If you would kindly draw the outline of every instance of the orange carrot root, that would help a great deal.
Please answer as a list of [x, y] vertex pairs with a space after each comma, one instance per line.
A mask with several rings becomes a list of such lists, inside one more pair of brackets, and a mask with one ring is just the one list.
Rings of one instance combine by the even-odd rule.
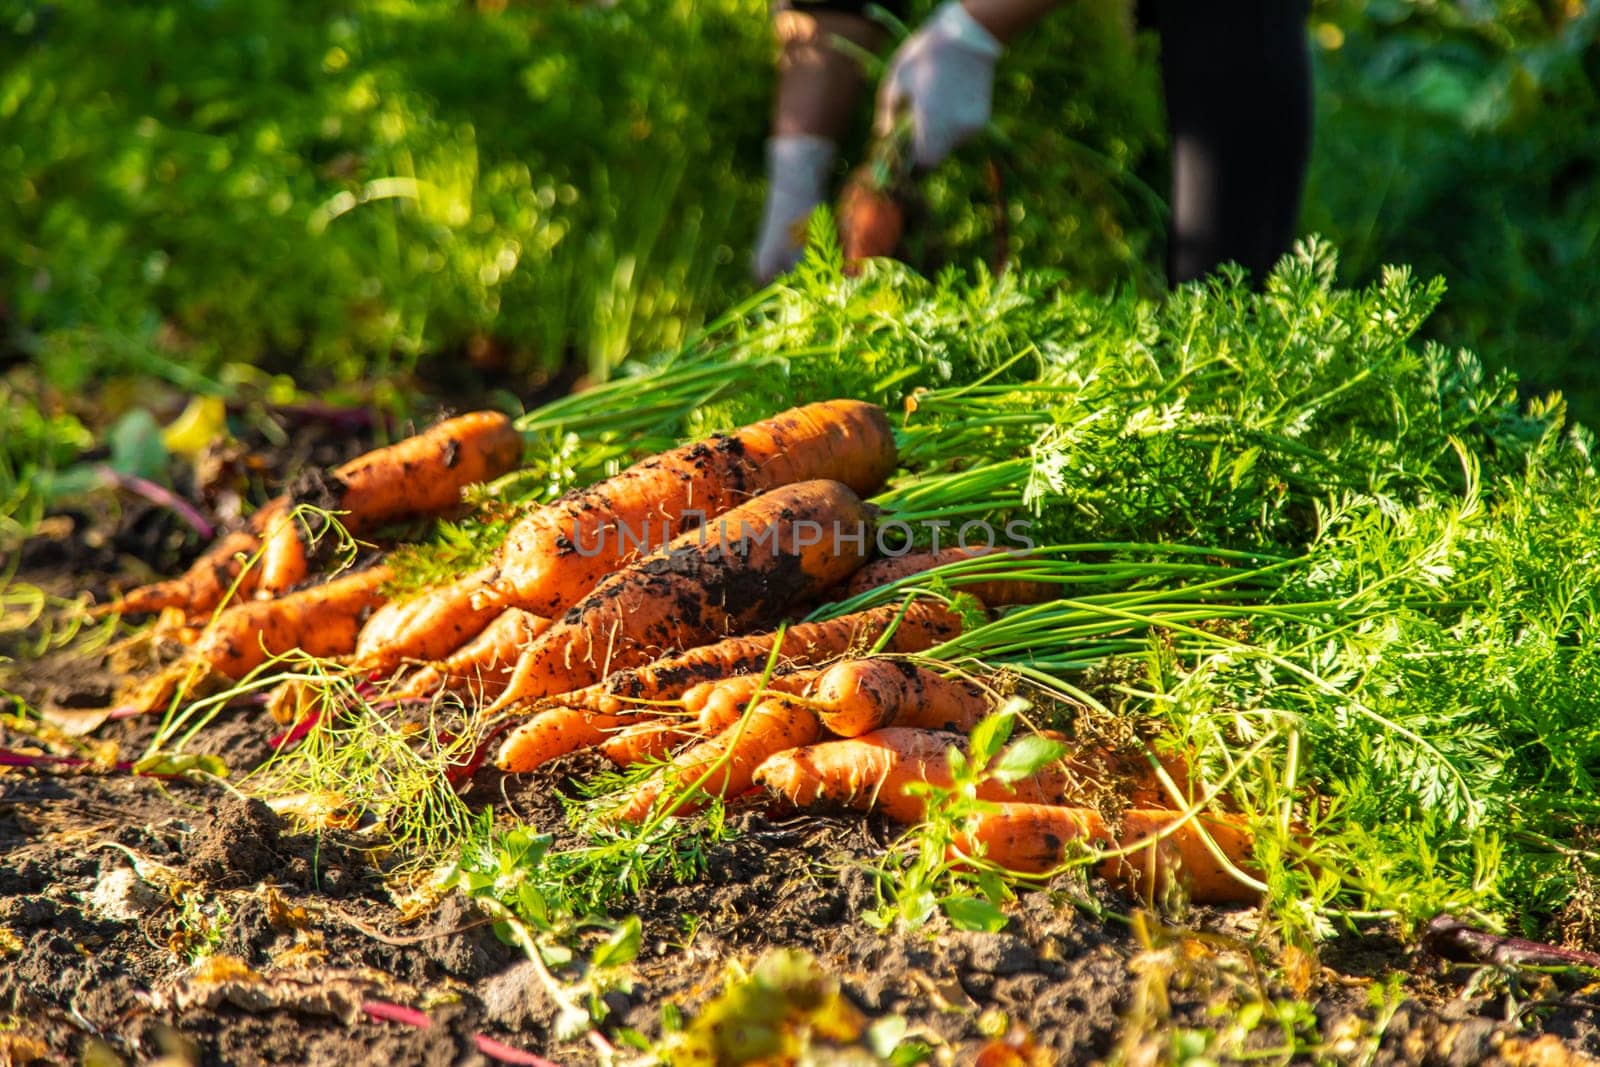
[[997, 812], [975, 816], [958, 846], [962, 855], [978, 855], [1007, 869], [1040, 874], [1060, 866], [1077, 848], [1116, 849], [1145, 843], [1128, 855], [1109, 858], [1099, 864], [1098, 873], [1114, 883], [1147, 899], [1173, 885], [1197, 903], [1250, 903], [1260, 899], [1257, 889], [1238, 880], [1210, 852], [1204, 840], [1208, 835], [1228, 861], [1249, 875], [1253, 842], [1247, 830], [1234, 819], [1206, 814], [1181, 823], [1182, 814], [1161, 810], [1134, 809], [1121, 813], [1116, 831], [1093, 809], [1022, 803], [1004, 804]]
[[378, 566], [268, 601], [255, 601], [224, 610], [200, 635], [193, 654], [229, 678], [238, 679], [272, 657], [297, 649], [316, 657], [332, 657], [352, 652], [365, 614], [384, 601], [379, 588], [392, 577], [386, 567]]
[[[662, 772], [638, 786], [622, 798], [612, 817], [626, 822], [639, 822], [647, 817], [661, 795], [668, 790], [685, 790], [698, 784], [699, 791], [713, 797], [737, 795], [750, 787], [756, 767], [772, 754], [792, 747], [808, 745], [820, 735], [820, 725], [808, 708], [782, 698], [774, 698], [758, 704], [744, 719], [715, 736], [680, 753]], [[687, 813], [701, 809], [705, 802], [692, 798], [684, 800], [676, 812]]]
[[852, 490], [837, 481], [811, 481], [787, 485], [758, 497], [720, 517], [710, 531], [695, 530], [674, 540], [662, 551], [608, 577], [528, 648], [495, 708], [565, 692], [600, 681], [614, 670], [642, 666], [666, 652], [707, 644], [725, 634], [776, 621], [786, 609], [837, 582], [859, 566], [864, 544], [840, 543], [832, 531], [870, 531], [870, 512]]
[[523, 519], [510, 531], [502, 555], [502, 571], [497, 594], [501, 603], [555, 617], [589, 594], [603, 578], [642, 555], [641, 542], [647, 535], [652, 549], [690, 528], [700, 514], [711, 519], [764, 492], [807, 480], [835, 480], [864, 496], [874, 492], [895, 468], [896, 454], [890, 427], [881, 409], [858, 401], [841, 400], [814, 404], [787, 411], [727, 435], [720, 435], [651, 457], [598, 484], [572, 492]]
[[979, 684], [958, 678], [943, 676], [905, 660], [885, 657], [863, 660], [847, 660], [829, 667], [818, 680], [815, 695], [823, 725], [840, 737], [856, 737], [894, 724], [967, 734], [992, 708], [991, 695]]
[[424, 697], [441, 691], [450, 692], [469, 690], [481, 698], [492, 698], [500, 694], [525, 647], [551, 626], [553, 622], [515, 607], [503, 612], [478, 635], [445, 659], [423, 666], [389, 695], [401, 698]]
[[[685, 696], [698, 685], [714, 685], [730, 678], [763, 671], [779, 636], [773, 632], [728, 639], [661, 658], [644, 667], [614, 672], [601, 683], [559, 695], [561, 703], [612, 714], [635, 704], [661, 703]], [[788, 627], [783, 633], [778, 660], [787, 666], [820, 664], [841, 655], [862, 651], [879, 639], [888, 627], [900, 619], [884, 650], [902, 653], [919, 652], [959, 635], [962, 619], [940, 604], [929, 600], [912, 604], [901, 619], [899, 605], [871, 609], [824, 622], [803, 623]]]
[[609, 737], [599, 746], [602, 753], [616, 765], [622, 767], [664, 757], [674, 749], [692, 740], [704, 740], [704, 735], [691, 724], [674, 717], [663, 717], [652, 721], [629, 727]]
[[411, 597], [391, 602], [373, 614], [362, 629], [356, 649], [356, 661], [366, 669], [386, 674], [407, 661], [431, 662], [445, 659], [483, 631], [503, 611], [495, 605], [479, 603], [479, 595], [492, 582], [495, 572], [490, 566], [467, 575], [447, 585], [429, 589]]
[[[901, 556], [878, 560], [866, 566], [854, 576], [845, 588], [844, 598], [851, 598], [865, 592], [952, 562], [1004, 554], [1006, 550], [997, 547], [991, 548], [950, 546], [936, 551], [926, 550], [909, 552]], [[1019, 579], [997, 579], [973, 580], [962, 577], [949, 583], [955, 591], [972, 595], [986, 606], [996, 606], [1039, 603], [1065, 596], [1062, 586], [1054, 582]]]
[[[754, 781], [780, 794], [798, 807], [818, 807], [880, 812], [893, 821], [911, 824], [922, 820], [926, 801], [907, 787], [920, 781], [947, 788], [953, 783], [948, 762], [950, 749], [963, 747], [963, 740], [946, 733], [892, 726], [855, 738], [818, 743], [798, 750], [776, 753], [758, 768]], [[1008, 784], [992, 779], [984, 780], [977, 793], [981, 799], [1001, 801], [1059, 802], [1071, 784], [1064, 768], [1048, 767], [1031, 776]]]
[[561, 756], [600, 744], [614, 732], [638, 721], [636, 717], [602, 715], [575, 708], [551, 708], [541, 712], [512, 731], [502, 743], [495, 760], [496, 766], [508, 773], [526, 773]]
[[181, 608], [189, 616], [205, 614], [216, 608], [233, 588], [240, 599], [249, 599], [259, 581], [260, 567], [244, 570], [247, 561], [262, 547], [258, 535], [251, 530], [239, 530], [221, 537], [179, 577], [135, 588], [117, 600], [97, 610], [97, 614], [115, 613], [138, 614], [158, 612], [171, 607]]

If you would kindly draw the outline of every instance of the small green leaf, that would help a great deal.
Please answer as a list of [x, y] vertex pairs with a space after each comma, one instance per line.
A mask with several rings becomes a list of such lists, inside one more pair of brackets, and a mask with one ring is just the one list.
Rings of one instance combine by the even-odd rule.
[[200, 771], [219, 778], [226, 778], [229, 772], [223, 760], [215, 755], [156, 753], [141, 759], [134, 764], [133, 773], [140, 775], [181, 775], [194, 771]]
[[933, 1049], [927, 1044], [921, 1041], [913, 1040], [904, 1043], [895, 1048], [891, 1054], [886, 1057], [891, 1067], [910, 1067], [930, 1061], [933, 1056]]
[[642, 942], [642, 931], [640, 919], [635, 915], [629, 915], [619, 925], [617, 929], [608, 940], [596, 949], [591, 958], [592, 965], [597, 968], [619, 966], [630, 962], [637, 957]]
[[926, 922], [933, 914], [938, 904], [931, 890], [926, 889], [908, 895], [900, 901], [900, 915], [909, 925], [916, 926]]
[[517, 912], [523, 919], [537, 926], [547, 925], [549, 909], [544, 896], [531, 884], [524, 882], [517, 886]]
[[972, 729], [970, 745], [971, 760], [975, 766], [984, 767], [999, 752], [1009, 738], [1015, 723], [1015, 715], [1004, 711], [988, 715]]
[[1002, 783], [1010, 783], [1029, 776], [1062, 757], [1067, 748], [1059, 742], [1037, 735], [1030, 735], [1020, 740], [1007, 749], [992, 769], [992, 776]]
[[967, 896], [954, 896], [943, 901], [943, 909], [952, 924], [959, 929], [994, 933], [1004, 928], [1009, 920], [997, 907], [982, 898]]
[[887, 1060], [907, 1034], [908, 1024], [904, 1017], [897, 1015], [886, 1015], [875, 1020], [869, 1027], [866, 1034], [867, 1043], [874, 1055]]
[[133, 409], [116, 422], [108, 433], [110, 452], [109, 465], [120, 474], [157, 479], [165, 470], [169, 454], [161, 439], [161, 429], [152, 415], [144, 409]]

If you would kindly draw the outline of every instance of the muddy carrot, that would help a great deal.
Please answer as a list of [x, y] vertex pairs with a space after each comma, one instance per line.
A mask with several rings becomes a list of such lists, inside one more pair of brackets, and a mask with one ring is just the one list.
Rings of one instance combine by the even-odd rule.
[[508, 773], [526, 773], [563, 755], [598, 745], [618, 730], [639, 721], [636, 716], [608, 716], [580, 709], [559, 707], [541, 711], [512, 731], [500, 745], [495, 761], [497, 767]]
[[834, 531], [871, 531], [870, 511], [849, 487], [834, 481], [812, 481], [783, 486], [725, 514], [711, 531], [692, 531], [669, 544], [666, 549], [608, 577], [528, 648], [495, 708], [568, 691], [600, 681], [614, 670], [643, 666], [664, 653], [698, 646], [779, 619], [788, 607], [819, 592], [857, 568], [865, 546], [834, 537]]
[[119, 599], [96, 610], [96, 614], [118, 613], [137, 614], [157, 612], [170, 607], [181, 607], [187, 615], [200, 615], [214, 610], [237, 584], [235, 595], [246, 599], [253, 593], [259, 577], [259, 567], [245, 570], [246, 562], [260, 549], [260, 538], [252, 530], [239, 530], [225, 535], [219, 539], [180, 576], [133, 589]]
[[821, 479], [841, 482], [862, 496], [874, 492], [895, 468], [896, 454], [889, 423], [878, 406], [839, 399], [797, 408], [735, 431], [656, 455], [594, 486], [575, 491], [529, 515], [510, 530], [502, 554], [502, 571], [497, 588], [504, 602], [552, 617], [581, 600], [607, 575], [689, 528], [701, 516], [713, 518], [764, 492], [798, 482]]
[[695, 715], [701, 731], [708, 735], [715, 734], [738, 719], [760, 691], [802, 697], [815, 681], [818, 674], [817, 670], [800, 670], [763, 678], [761, 673], [752, 673], [697, 686], [684, 693], [683, 702], [685, 710]]
[[617, 766], [624, 767], [649, 760], [663, 758], [676, 748], [692, 740], [704, 740], [705, 734], [680, 716], [663, 716], [655, 720], [628, 727], [609, 737], [599, 745], [600, 751]]
[[398, 698], [421, 697], [440, 691], [455, 691], [468, 688], [482, 697], [492, 698], [501, 692], [522, 651], [551, 625], [552, 621], [517, 608], [510, 608], [501, 614], [478, 635], [447, 658], [423, 666], [389, 694]]
[[[564, 694], [559, 699], [564, 703], [613, 714], [628, 705], [666, 702], [685, 695], [695, 686], [762, 671], [780, 637], [776, 632], [730, 638], [661, 658], [644, 667], [614, 672], [601, 683]], [[891, 605], [842, 616], [833, 620], [793, 625], [781, 633], [780, 660], [788, 666], [819, 663], [872, 646], [892, 624], [896, 626], [884, 650], [901, 653], [920, 652], [960, 634], [961, 618], [936, 602], [926, 600], [911, 604], [902, 617], [900, 605]]]
[[[953, 783], [949, 765], [949, 750], [963, 746], [963, 740], [947, 733], [891, 726], [856, 738], [824, 742], [774, 754], [755, 771], [754, 780], [800, 807], [840, 808], [880, 812], [895, 822], [912, 823], [922, 820], [926, 799], [907, 788], [920, 781], [947, 788]], [[977, 793], [980, 799], [1002, 801], [1058, 802], [1070, 786], [1065, 768], [1052, 766], [1009, 784], [993, 779], [983, 780]]]
[[392, 601], [374, 613], [363, 628], [356, 648], [356, 663], [368, 670], [386, 674], [408, 660], [431, 662], [445, 659], [481, 633], [503, 610], [479, 597], [496, 575], [493, 567], [486, 567], [445, 586], [435, 587], [403, 599]]
[[392, 577], [386, 567], [378, 566], [268, 601], [253, 601], [226, 609], [201, 632], [193, 654], [229, 678], [237, 679], [274, 656], [298, 649], [312, 656], [325, 657], [347, 654], [354, 649], [358, 632], [367, 612], [383, 602], [380, 588]]
[[828, 668], [818, 680], [814, 697], [823, 725], [840, 737], [855, 737], [893, 725], [952, 731], [966, 735], [992, 708], [992, 696], [979, 684], [965, 679], [944, 676], [903, 659], [878, 656], [872, 659], [843, 661]]
[[[809, 744], [820, 735], [820, 725], [808, 708], [780, 697], [759, 703], [747, 716], [715, 737], [693, 746], [677, 756], [670, 765], [623, 797], [613, 817], [630, 823], [644, 820], [664, 791], [690, 788], [699, 782], [699, 790], [709, 796], [734, 796], [751, 787], [754, 769], [773, 753]], [[676, 811], [683, 812], [697, 811], [703, 802], [687, 799]]]
[[422, 432], [349, 461], [334, 470], [339, 509], [348, 513], [344, 524], [354, 531], [370, 529], [396, 518], [413, 515], [445, 514], [460, 504], [462, 490], [470, 485], [489, 481], [514, 469], [521, 459], [522, 441], [509, 417], [497, 411], [476, 411], [442, 421]]
[[[950, 546], [937, 551], [923, 550], [875, 561], [858, 572], [846, 586], [845, 597], [853, 597], [869, 590], [957, 561], [1005, 554], [1005, 550], [998, 548], [968, 548]], [[996, 606], [1039, 603], [1059, 598], [1065, 594], [1060, 583], [1035, 580], [999, 578], [982, 579], [960, 575], [951, 577], [947, 582], [953, 590], [972, 595], [985, 605]]]
[[600, 750], [613, 762], [623, 766], [659, 757], [692, 739], [705, 740], [737, 721], [758, 693], [799, 694], [807, 688], [816, 672], [797, 672], [763, 679], [759, 672], [695, 686], [684, 694], [682, 704], [687, 715], [664, 713], [652, 721], [631, 727], [603, 743]]

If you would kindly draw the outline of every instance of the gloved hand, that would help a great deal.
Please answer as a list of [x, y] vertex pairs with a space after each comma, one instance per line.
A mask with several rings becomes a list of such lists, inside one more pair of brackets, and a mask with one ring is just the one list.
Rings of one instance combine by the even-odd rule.
[[786, 135], [769, 139], [767, 147], [767, 199], [760, 231], [752, 258], [752, 270], [758, 281], [763, 284], [796, 265], [803, 251], [805, 223], [812, 212], [824, 199], [837, 148], [833, 141], [819, 136], [805, 135]]
[[882, 138], [892, 131], [901, 107], [909, 107], [913, 125], [913, 159], [920, 168], [937, 165], [959, 144], [984, 128], [990, 117], [995, 64], [1005, 46], [967, 12], [958, 0], [949, 0], [897, 49], [879, 91], [875, 119], [875, 133]]

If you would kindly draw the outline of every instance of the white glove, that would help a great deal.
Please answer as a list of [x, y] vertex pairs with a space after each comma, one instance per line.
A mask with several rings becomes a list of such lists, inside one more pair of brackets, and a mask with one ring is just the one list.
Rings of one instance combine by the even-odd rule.
[[990, 118], [995, 64], [1005, 46], [967, 12], [958, 0], [949, 0], [897, 49], [879, 91], [874, 130], [880, 137], [891, 133], [901, 106], [909, 106], [913, 124], [913, 157], [917, 166], [927, 168], [941, 162], [956, 146], [984, 128]]
[[767, 162], [768, 190], [762, 224], [752, 258], [752, 270], [758, 281], [763, 284], [796, 265], [803, 251], [805, 225], [812, 212], [824, 199], [837, 150], [836, 144], [827, 138], [809, 135], [786, 135], [770, 139], [767, 144]]

